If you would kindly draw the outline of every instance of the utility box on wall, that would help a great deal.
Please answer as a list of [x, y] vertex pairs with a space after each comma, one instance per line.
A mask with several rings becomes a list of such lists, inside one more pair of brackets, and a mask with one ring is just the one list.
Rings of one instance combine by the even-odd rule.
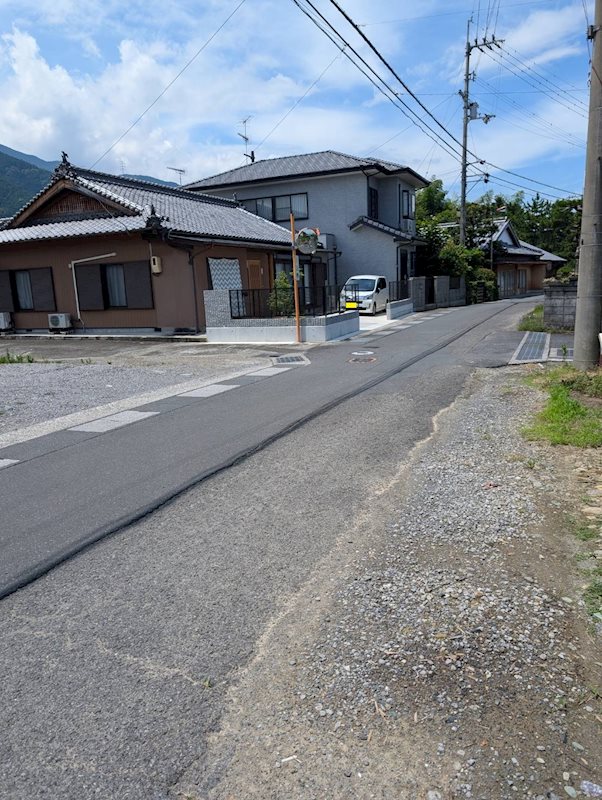
[[152, 274], [157, 275], [161, 274], [162, 270], [162, 260], [160, 256], [151, 256], [151, 268]]

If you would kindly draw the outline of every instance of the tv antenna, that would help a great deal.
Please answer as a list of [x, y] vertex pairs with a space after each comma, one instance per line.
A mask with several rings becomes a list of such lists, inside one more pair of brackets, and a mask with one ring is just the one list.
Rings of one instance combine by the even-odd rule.
[[255, 154], [253, 150], [249, 153], [248, 150], [248, 145], [250, 141], [250, 138], [247, 134], [247, 125], [249, 121], [252, 117], [252, 115], [250, 115], [241, 121], [243, 128], [244, 133], [238, 132], [238, 135], [244, 140], [245, 144], [245, 158], [250, 159], [250, 163], [254, 163], [255, 159]]
[[182, 183], [182, 176], [186, 173], [186, 169], [183, 168], [167, 167], [170, 170], [178, 174], [179, 178], [179, 184], [181, 187]]

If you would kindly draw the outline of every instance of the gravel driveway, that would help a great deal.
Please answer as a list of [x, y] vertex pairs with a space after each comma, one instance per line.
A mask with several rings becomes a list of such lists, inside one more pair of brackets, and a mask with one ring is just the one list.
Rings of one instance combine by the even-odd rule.
[[13, 355], [30, 354], [36, 360], [32, 363], [0, 364], [0, 434], [84, 410], [191, 382], [203, 384], [231, 375], [265, 366], [269, 352], [253, 348], [213, 347], [191, 343], [125, 343], [92, 341], [56, 343], [52, 341], [11, 342], [9, 349]]

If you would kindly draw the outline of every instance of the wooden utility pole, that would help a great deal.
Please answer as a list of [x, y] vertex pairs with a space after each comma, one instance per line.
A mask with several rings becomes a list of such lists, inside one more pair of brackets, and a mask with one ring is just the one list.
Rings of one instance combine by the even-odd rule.
[[588, 29], [588, 38], [593, 41], [590, 86], [590, 98], [584, 194], [582, 209], [582, 220], [578, 266], [578, 278], [574, 349], [574, 366], [584, 371], [598, 365], [600, 352], [598, 335], [601, 331], [602, 305], [602, 92], [602, 40], [600, 34], [602, 23], [602, 0], [596, 0], [594, 25]]

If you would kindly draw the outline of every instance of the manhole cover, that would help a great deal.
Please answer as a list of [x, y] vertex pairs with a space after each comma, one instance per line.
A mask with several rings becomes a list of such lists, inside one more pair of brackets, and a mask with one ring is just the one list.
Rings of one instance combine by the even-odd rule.
[[366, 363], [375, 362], [377, 359], [373, 356], [356, 356], [349, 359], [349, 363]]

